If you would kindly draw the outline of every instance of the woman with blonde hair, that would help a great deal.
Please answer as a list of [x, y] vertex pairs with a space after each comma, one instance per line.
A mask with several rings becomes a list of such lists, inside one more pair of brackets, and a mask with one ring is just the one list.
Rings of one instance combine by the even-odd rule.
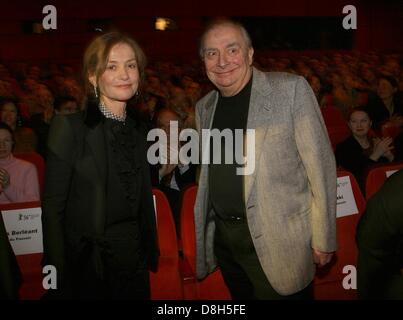
[[52, 122], [49, 135], [43, 204], [44, 265], [54, 265], [57, 270], [58, 287], [48, 294], [59, 298], [96, 299], [150, 299], [149, 270], [155, 269], [158, 255], [156, 227], [148, 165], [146, 159], [146, 137], [126, 107], [129, 100], [138, 95], [144, 76], [146, 59], [142, 50], [132, 38], [117, 32], [111, 32], [98, 37], [89, 45], [84, 56], [84, 75], [87, 98], [85, 111], [69, 115], [56, 115]]

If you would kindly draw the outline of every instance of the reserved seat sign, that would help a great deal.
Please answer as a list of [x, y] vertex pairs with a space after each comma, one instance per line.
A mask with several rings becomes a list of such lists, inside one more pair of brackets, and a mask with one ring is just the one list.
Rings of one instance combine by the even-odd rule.
[[11, 245], [16, 256], [17, 255], [21, 255], [39, 253], [43, 252], [42, 230], [41, 215], [41, 207], [35, 207], [33, 208], [27, 208], [7, 210], [2, 210], [1, 212], [3, 216], [4, 223], [8, 236]]
[[358, 210], [356, 202], [354, 196], [351, 184], [350, 176], [337, 177], [337, 218], [351, 215], [358, 214]]

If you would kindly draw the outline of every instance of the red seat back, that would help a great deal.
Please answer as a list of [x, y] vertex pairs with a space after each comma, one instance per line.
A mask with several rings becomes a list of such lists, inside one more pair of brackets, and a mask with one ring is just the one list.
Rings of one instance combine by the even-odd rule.
[[184, 189], [182, 196], [181, 219], [181, 237], [184, 260], [187, 264], [191, 274], [190, 277], [194, 281], [185, 282], [184, 288], [185, 292], [185, 298], [189, 299], [214, 300], [228, 300], [232, 298], [222, 276], [221, 272], [219, 268], [201, 280], [196, 280], [196, 242], [194, 216], [194, 209], [197, 192], [197, 185], [191, 185]]
[[[315, 299], [350, 299], [355, 296], [356, 291], [346, 290], [342, 286], [343, 278], [347, 275], [343, 273], [343, 268], [349, 265], [356, 266], [358, 253], [355, 238], [357, 225], [361, 216], [365, 209], [366, 202], [354, 177], [351, 173], [343, 170], [338, 170], [337, 177], [343, 177], [348, 176], [350, 180], [353, 196], [358, 212], [353, 212], [349, 215], [337, 218], [336, 222], [337, 234], [337, 241], [338, 247], [334, 257], [329, 265], [322, 268], [318, 268], [314, 282], [315, 286]], [[326, 286], [326, 290], [321, 290], [321, 286]]]
[[183, 299], [183, 288], [179, 268], [179, 257], [176, 232], [172, 212], [168, 200], [163, 192], [158, 189], [154, 188], [153, 193], [155, 201], [158, 240], [160, 252], [158, 263], [158, 268], [156, 272], [150, 272], [150, 282], [151, 300], [179, 300]]
[[348, 127], [347, 122], [343, 116], [342, 112], [340, 110], [333, 106], [327, 106], [320, 109], [322, 113], [322, 114], [326, 127], [330, 128], [331, 127], [343, 127], [348, 129]]
[[158, 239], [160, 252], [160, 256], [166, 256], [173, 257], [178, 256], [178, 252], [177, 237], [173, 215], [167, 198], [163, 192], [158, 189], [153, 188], [153, 194], [155, 198], [157, 226]]
[[320, 109], [323, 117], [332, 146], [333, 150], [335, 150], [336, 146], [347, 138], [350, 134], [350, 130], [348, 126], [347, 122], [344, 118], [342, 112], [338, 109], [332, 106], [327, 106]]
[[399, 163], [398, 163], [382, 165], [375, 167], [369, 170], [366, 180], [366, 198], [367, 200], [373, 196], [381, 187], [386, 180], [387, 178], [387, 172], [403, 169], [403, 162]]
[[184, 257], [188, 260], [193, 273], [196, 271], [195, 265], [196, 255], [196, 240], [195, 235], [194, 212], [194, 207], [197, 194], [197, 185], [193, 185], [188, 187], [183, 191], [182, 198], [182, 205], [180, 215], [181, 224], [180, 225], [180, 229], [182, 245], [182, 249]]

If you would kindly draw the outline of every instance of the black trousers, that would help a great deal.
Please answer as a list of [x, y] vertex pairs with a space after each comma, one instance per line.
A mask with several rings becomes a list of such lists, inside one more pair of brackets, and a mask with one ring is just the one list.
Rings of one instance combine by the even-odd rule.
[[234, 300], [304, 300], [313, 299], [313, 289], [311, 284], [303, 290], [292, 295], [286, 296], [279, 295], [271, 286], [261, 266], [256, 253], [246, 220], [225, 220], [216, 216], [215, 220], [216, 224], [215, 241], [215, 254], [225, 282], [230, 290], [231, 295]]

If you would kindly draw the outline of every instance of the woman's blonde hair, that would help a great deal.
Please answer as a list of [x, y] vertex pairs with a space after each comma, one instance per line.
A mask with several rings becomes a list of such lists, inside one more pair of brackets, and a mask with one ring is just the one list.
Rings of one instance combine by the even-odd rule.
[[144, 79], [145, 75], [146, 57], [143, 51], [136, 41], [130, 37], [120, 32], [110, 32], [97, 37], [90, 43], [85, 52], [83, 62], [83, 77], [86, 96], [95, 96], [93, 85], [89, 82], [89, 77], [95, 75], [96, 81], [98, 83], [100, 77], [104, 72], [106, 68], [110, 52], [113, 46], [122, 43], [129, 45], [134, 51], [140, 78], [139, 87], [140, 89]]

